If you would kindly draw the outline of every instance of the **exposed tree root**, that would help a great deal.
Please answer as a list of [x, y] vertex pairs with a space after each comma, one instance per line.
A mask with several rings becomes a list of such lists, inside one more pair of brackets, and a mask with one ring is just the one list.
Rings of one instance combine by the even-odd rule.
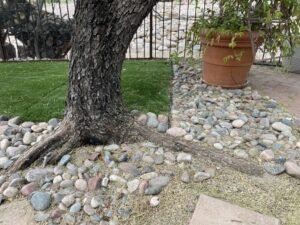
[[150, 130], [146, 127], [136, 124], [138, 128], [136, 129], [140, 131], [140, 135], [146, 139], [158, 145], [169, 149], [175, 151], [181, 151], [191, 153], [198, 156], [202, 157], [207, 158], [214, 162], [219, 163], [223, 166], [230, 167], [238, 171], [248, 174], [257, 176], [261, 176], [264, 172], [262, 168], [254, 163], [241, 159], [233, 157], [223, 152], [219, 152], [211, 149], [207, 149], [200, 146], [196, 143], [188, 142], [183, 140], [179, 140], [166, 134], [162, 134], [152, 130]]
[[[23, 169], [29, 166], [38, 159], [44, 157], [44, 164], [49, 163], [55, 163], [64, 155], [76, 148], [87, 143], [87, 139], [99, 140], [106, 139], [101, 143], [107, 143], [109, 137], [110, 135], [110, 141], [117, 141], [120, 143], [131, 141], [144, 140], [148, 140], [156, 144], [174, 151], [182, 151], [191, 153], [209, 159], [214, 162], [219, 163], [223, 166], [227, 166], [244, 173], [258, 176], [264, 173], [261, 167], [249, 161], [233, 157], [225, 153], [209, 149], [204, 148], [195, 143], [184, 141], [166, 134], [162, 134], [146, 127], [130, 121], [121, 125], [116, 128], [111, 126], [109, 131], [106, 127], [106, 133], [100, 130], [100, 126], [95, 126], [87, 136], [82, 134], [81, 137], [78, 132], [74, 132], [74, 127], [70, 126], [66, 123], [59, 129], [46, 139], [31, 148], [20, 157], [9, 170], [10, 173]], [[118, 133], [116, 130], [123, 131]], [[98, 131], [95, 127], [99, 128]]]
[[47, 138], [32, 147], [22, 155], [18, 158], [18, 159], [12, 166], [9, 170], [8, 172], [11, 173], [15, 172], [19, 170], [24, 169], [29, 166], [38, 159], [45, 157], [52, 155], [54, 151], [58, 149], [61, 147], [66, 143], [67, 143], [69, 138], [70, 138], [71, 132], [68, 130], [70, 126], [64, 125]]

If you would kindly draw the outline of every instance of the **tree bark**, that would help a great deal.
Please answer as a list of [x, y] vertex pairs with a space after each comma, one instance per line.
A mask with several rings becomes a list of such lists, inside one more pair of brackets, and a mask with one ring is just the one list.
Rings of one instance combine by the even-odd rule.
[[66, 119], [75, 125], [75, 129], [84, 140], [92, 139], [90, 140], [105, 142], [111, 139], [115, 141], [121, 141], [127, 134], [126, 124], [131, 117], [126, 116], [122, 100], [120, 76], [123, 63], [127, 50], [134, 35], [144, 19], [149, 14], [157, 0], [113, 0], [115, 1], [107, 0], [79, 0], [76, 5], [74, 34], [72, 42], [72, 49], [69, 73], [69, 85], [66, 114]]

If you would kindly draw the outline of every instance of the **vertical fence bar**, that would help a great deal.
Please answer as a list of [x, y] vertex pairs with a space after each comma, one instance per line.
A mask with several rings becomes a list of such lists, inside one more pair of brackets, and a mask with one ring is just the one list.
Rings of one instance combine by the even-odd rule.
[[143, 37], [143, 51], [144, 49], [143, 53], [143, 55], [144, 53], [143, 58], [146, 58], [146, 17], [145, 20], [143, 22], [143, 28], [144, 32]]
[[150, 59], [153, 59], [153, 10], [151, 10], [150, 15], [150, 42], [149, 47]]
[[172, 46], [172, 30], [173, 26], [172, 28], [173, 24], [173, 4], [174, 0], [172, 0], [171, 3], [171, 10], [170, 14], [171, 12], [170, 18], [171, 16], [170, 21], [170, 41], [169, 46], [170, 44], [169, 49], [169, 57], [171, 56]]
[[187, 41], [188, 26], [189, 18], [189, 14], [190, 0], [188, 0], [187, 3], [187, 10], [186, 21], [185, 34], [184, 49], [184, 58], [186, 57]]
[[[154, 27], [155, 31], [155, 35], [154, 40], [155, 40], [154, 44], [155, 50], [154, 49], [155, 53], [154, 51], [155, 59], [157, 57], [156, 53], [157, 45], [157, 36], [156, 38], [157, 32], [157, 17], [156, 15], [154, 19], [155, 24]], [[155, 7], [155, 11], [157, 14], [157, 4]]]
[[179, 55], [179, 49], [180, 35], [179, 37], [180, 31], [180, 27], [181, 23], [180, 25], [181, 15], [181, 8], [182, 0], [179, 0], [179, 7], [178, 20], [178, 24], [177, 39], [178, 39], [177, 42], [177, 52]]
[[163, 32], [161, 37], [162, 39], [162, 58], [164, 58], [164, 54], [165, 44], [164, 46], [165, 42], [164, 40], [165, 38], [165, 1], [163, 1], [163, 13], [162, 18], [163, 16], [162, 20], [163, 18]]

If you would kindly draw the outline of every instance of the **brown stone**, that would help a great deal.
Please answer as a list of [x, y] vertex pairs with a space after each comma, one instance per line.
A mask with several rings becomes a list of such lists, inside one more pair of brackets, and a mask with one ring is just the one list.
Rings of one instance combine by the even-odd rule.
[[28, 196], [29, 195], [33, 192], [37, 190], [37, 188], [38, 188], [36, 183], [32, 182], [32, 183], [27, 184], [22, 187], [20, 191], [24, 196]]
[[100, 175], [96, 175], [98, 176], [93, 177], [88, 180], [88, 189], [91, 191], [93, 191], [99, 188], [100, 188], [102, 179], [102, 176]]
[[280, 221], [278, 219], [261, 214], [244, 208], [239, 207], [239, 206], [204, 195], [201, 195], [200, 197], [193, 216], [190, 222], [190, 225], [238, 225], [236, 224], [243, 225], [249, 224], [262, 225], [280, 225]]
[[61, 210], [57, 209], [55, 209], [51, 212], [51, 216], [49, 216], [53, 219], [56, 219], [61, 217], [62, 213]]

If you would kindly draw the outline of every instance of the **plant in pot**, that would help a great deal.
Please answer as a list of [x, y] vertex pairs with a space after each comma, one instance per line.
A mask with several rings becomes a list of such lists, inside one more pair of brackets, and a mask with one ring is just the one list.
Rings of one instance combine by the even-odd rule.
[[259, 0], [255, 1], [251, 0], [212, 0], [212, 5], [217, 7], [211, 7], [206, 9], [203, 14], [193, 25], [190, 33], [193, 37], [192, 45], [198, 44], [202, 44], [203, 62], [203, 81], [210, 85], [220, 86], [226, 88], [240, 88], [246, 85], [248, 74], [255, 58], [256, 52], [260, 44], [267, 51], [274, 60], [279, 53], [285, 56], [293, 54], [295, 36], [299, 35], [299, 19], [296, 14], [300, 6], [299, 0]]

